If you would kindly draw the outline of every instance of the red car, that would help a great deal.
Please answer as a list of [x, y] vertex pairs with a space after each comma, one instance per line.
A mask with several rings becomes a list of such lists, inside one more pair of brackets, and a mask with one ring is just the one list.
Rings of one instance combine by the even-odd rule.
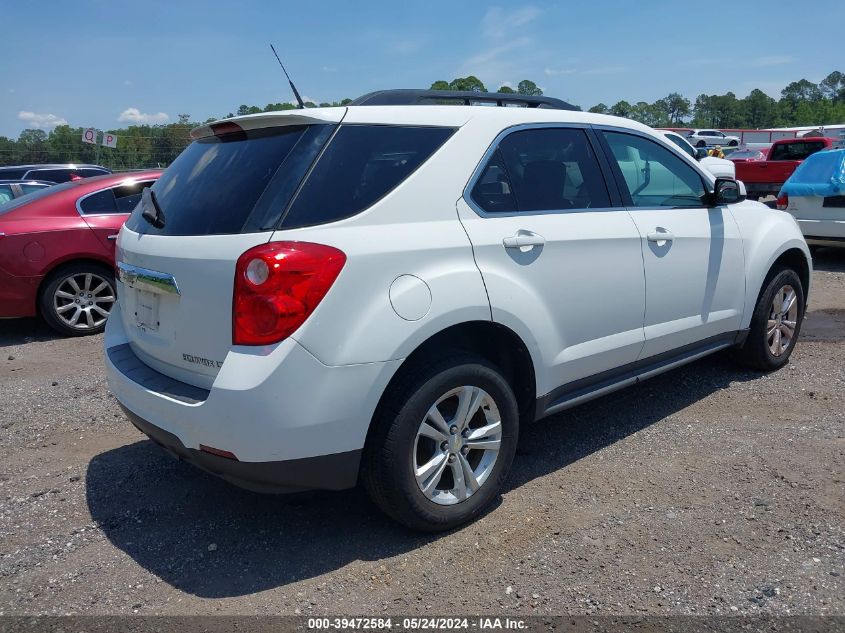
[[158, 170], [99, 176], [60, 184], [22, 197], [0, 206], [0, 318], [41, 316], [50, 327], [64, 335], [84, 335], [102, 332], [115, 299], [114, 278], [114, 241], [120, 228], [140, 198], [143, 188], [152, 185], [162, 172]]

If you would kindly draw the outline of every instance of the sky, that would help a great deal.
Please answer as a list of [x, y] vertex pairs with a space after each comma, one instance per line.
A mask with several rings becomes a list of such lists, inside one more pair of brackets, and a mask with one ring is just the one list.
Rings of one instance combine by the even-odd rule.
[[802, 25], [818, 34], [817, 25], [845, 24], [845, 1], [815, 0], [811, 3], [776, 0], [741, 0], [729, 3], [606, 0], [544, 3], [448, 1], [300, 2], [185, 0], [130, 2], [103, 0], [42, 0], [35, 15], [30, 2], [9, 2], [2, 12], [6, 28], [0, 41], [0, 135], [16, 138], [25, 127], [49, 130], [59, 124], [107, 129], [139, 123], [172, 123], [184, 112], [197, 122], [236, 111], [240, 104], [263, 106], [293, 98], [268, 45], [274, 43], [302, 96], [316, 102], [352, 98], [380, 88], [428, 88], [433, 81], [475, 74], [492, 90], [530, 78], [547, 94], [587, 108], [601, 101], [609, 106], [619, 100], [651, 102], [676, 90], [692, 100], [699, 94], [732, 91], [741, 98], [756, 87], [777, 98], [785, 84], [804, 77], [816, 83], [833, 70], [845, 71], [845, 43], [831, 32], [821, 36], [802, 36]]

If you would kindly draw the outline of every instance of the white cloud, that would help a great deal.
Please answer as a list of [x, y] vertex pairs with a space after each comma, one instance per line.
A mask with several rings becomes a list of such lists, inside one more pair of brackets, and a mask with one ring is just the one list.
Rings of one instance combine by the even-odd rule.
[[25, 122], [29, 128], [48, 130], [60, 125], [67, 125], [67, 120], [53, 114], [45, 113], [44, 114], [27, 111], [20, 111], [18, 114], [18, 119]]
[[560, 68], [562, 69], [545, 68], [544, 73], [548, 76], [568, 75], [577, 73], [576, 69], [570, 68]]
[[601, 67], [598, 67], [582, 71], [582, 74], [587, 75], [598, 75], [615, 74], [624, 72], [628, 69], [623, 66], [605, 66]]
[[166, 123], [170, 119], [169, 115], [163, 112], [159, 112], [154, 114], [142, 113], [138, 108], [130, 107], [123, 111], [119, 116], [117, 120], [120, 122], [126, 122], [134, 124], [155, 124]]
[[780, 55], [774, 55], [770, 56], [765, 56], [754, 59], [751, 63], [752, 66], [759, 67], [764, 67], [782, 65], [791, 63], [794, 61], [792, 57]]
[[536, 7], [530, 5], [509, 11], [505, 11], [500, 7], [491, 7], [486, 13], [482, 20], [481, 25], [482, 31], [485, 36], [492, 38], [499, 38], [507, 36], [510, 32], [526, 25], [534, 20], [540, 15], [541, 11]]

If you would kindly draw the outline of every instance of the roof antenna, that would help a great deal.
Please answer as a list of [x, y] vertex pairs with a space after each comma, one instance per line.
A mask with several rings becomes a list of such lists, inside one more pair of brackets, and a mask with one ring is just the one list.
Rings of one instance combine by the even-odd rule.
[[295, 86], [291, 80], [272, 43], [271, 42], [270, 46], [286, 77], [297, 101], [299, 109], [304, 109], [305, 107], [302, 99]]

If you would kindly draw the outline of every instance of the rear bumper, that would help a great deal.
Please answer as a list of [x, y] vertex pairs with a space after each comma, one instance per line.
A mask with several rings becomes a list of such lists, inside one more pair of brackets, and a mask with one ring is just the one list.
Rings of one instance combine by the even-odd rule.
[[121, 405], [132, 424], [153, 441], [174, 456], [240, 487], [262, 493], [282, 493], [313, 489], [339, 490], [353, 487], [356, 483], [362, 450], [302, 459], [271, 462], [241, 462], [186, 447], [177, 436], [151, 424]]
[[0, 318], [30, 317], [36, 315], [36, 296], [42, 277], [22, 277], [13, 275], [0, 268]]
[[[164, 375], [142, 363], [132, 351], [118, 304], [108, 319], [105, 340], [106, 377], [111, 391], [138, 428], [180, 457], [241, 486], [258, 490], [339, 489], [355, 486], [359, 459], [376, 405], [400, 361], [334, 367], [323, 364], [292, 339], [263, 348], [231, 348], [209, 391], [198, 388]], [[236, 461], [199, 451], [200, 445], [234, 453]]]

